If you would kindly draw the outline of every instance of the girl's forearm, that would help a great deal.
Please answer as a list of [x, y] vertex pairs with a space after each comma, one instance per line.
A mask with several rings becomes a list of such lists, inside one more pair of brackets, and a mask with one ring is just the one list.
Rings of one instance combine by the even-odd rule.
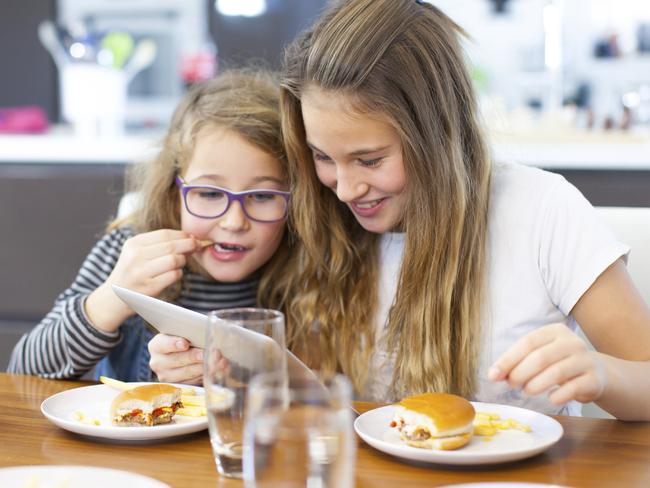
[[607, 383], [604, 392], [595, 403], [602, 408], [620, 420], [637, 421], [650, 421], [650, 361], [629, 361], [598, 353], [604, 367]]

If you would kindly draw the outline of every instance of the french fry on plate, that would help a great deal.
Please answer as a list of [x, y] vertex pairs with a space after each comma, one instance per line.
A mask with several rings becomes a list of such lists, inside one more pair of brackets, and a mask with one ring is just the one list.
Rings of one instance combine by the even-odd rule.
[[73, 413], [73, 418], [77, 421], [85, 424], [98, 426], [101, 425], [101, 421], [99, 419], [91, 418], [87, 417], [82, 411], [78, 410]]
[[519, 422], [513, 419], [502, 419], [497, 413], [481, 412], [477, 412], [474, 421], [474, 434], [480, 436], [493, 436], [500, 430], [516, 429], [525, 432], [531, 432], [531, 427], [525, 424]]
[[184, 406], [176, 411], [176, 415], [192, 417], [199, 417], [206, 416], [207, 412], [205, 407], [197, 406]]
[[201, 407], [205, 408], [205, 397], [202, 395], [186, 395], [184, 392], [181, 396], [181, 401], [184, 406], [188, 406]]
[[129, 383], [125, 382], [115, 379], [104, 376], [100, 376], [100, 382], [108, 386], [121, 391], [124, 391], [135, 387], [135, 385], [130, 385]]

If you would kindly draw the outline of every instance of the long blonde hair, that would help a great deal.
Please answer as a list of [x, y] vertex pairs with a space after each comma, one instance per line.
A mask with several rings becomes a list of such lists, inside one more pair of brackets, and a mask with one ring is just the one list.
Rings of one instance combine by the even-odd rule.
[[306, 290], [292, 300], [290, 312], [301, 319], [302, 329], [290, 331], [295, 341], [308, 334], [308, 318], [320, 326], [320, 344], [323, 368], [341, 367], [360, 391], [367, 377], [368, 360], [374, 345], [373, 322], [377, 308], [378, 236], [364, 231], [344, 204], [318, 181], [305, 133], [301, 112], [301, 95], [309, 85], [340, 95], [351, 101], [350, 111], [385, 115], [400, 137], [407, 180], [407, 200], [400, 227], [405, 233], [405, 245], [397, 293], [388, 317], [387, 348], [396, 353], [392, 390], [393, 396], [428, 391], [447, 391], [470, 397], [475, 392], [480, 340], [480, 311], [484, 293], [490, 163], [478, 120], [473, 88], [465, 66], [459, 36], [463, 31], [436, 7], [411, 0], [353, 0], [334, 4], [323, 16], [288, 47], [285, 54], [281, 96], [282, 122], [292, 181], [293, 214], [296, 230], [305, 244], [302, 277]]
[[[193, 87], [182, 99], [175, 111], [159, 152], [153, 159], [133, 167], [127, 175], [127, 190], [137, 193], [139, 205], [131, 215], [108, 224], [110, 229], [120, 225], [129, 225], [137, 232], [146, 232], [163, 228], [180, 229], [180, 196], [174, 181], [175, 175], [185, 170], [192, 156], [198, 134], [206, 127], [222, 128], [236, 132], [249, 142], [277, 159], [287, 175], [287, 163], [281, 133], [279, 109], [279, 85], [275, 76], [268, 71], [251, 69], [227, 70], [215, 78]], [[261, 276], [257, 302], [269, 307], [281, 308], [283, 298], [288, 292], [282, 288], [288, 284], [288, 274], [293, 268], [287, 265], [295, 242], [288, 222], [284, 237], [277, 251], [265, 267]], [[173, 298], [178, 292], [178, 284], [162, 294], [166, 298]]]

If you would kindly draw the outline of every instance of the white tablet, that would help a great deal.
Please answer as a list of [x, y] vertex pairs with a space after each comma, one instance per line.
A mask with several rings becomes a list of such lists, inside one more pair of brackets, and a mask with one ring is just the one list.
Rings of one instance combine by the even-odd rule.
[[[184, 308], [116, 285], [112, 285], [113, 292], [158, 331], [162, 333], [185, 338], [195, 347], [204, 348], [206, 331], [208, 323], [207, 315]], [[258, 361], [263, 355], [254, 353], [267, 348], [276, 349], [280, 353], [280, 348], [274, 340], [265, 335], [239, 327], [234, 326], [228, 330], [224, 330], [222, 348], [224, 355], [244, 367], [259, 369]], [[306, 375], [316, 378], [314, 372], [310, 369], [292, 353], [287, 350], [288, 367], [290, 375]], [[242, 342], [246, 343], [246, 347], [242, 347]], [[232, 333], [237, 334], [234, 338]]]

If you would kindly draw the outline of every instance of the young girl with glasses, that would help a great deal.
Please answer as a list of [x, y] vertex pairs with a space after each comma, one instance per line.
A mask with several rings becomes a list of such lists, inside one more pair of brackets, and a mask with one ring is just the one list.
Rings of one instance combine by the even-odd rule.
[[[280, 107], [292, 181], [292, 206], [297, 231], [305, 247], [304, 291], [293, 300], [292, 312], [303, 318], [287, 335], [294, 344], [319, 329], [322, 369], [340, 368], [353, 379], [359, 398], [384, 402], [427, 391], [451, 392], [481, 401], [519, 405], [544, 412], [579, 414], [579, 402], [595, 402], [620, 419], [650, 419], [650, 312], [630, 280], [624, 263], [629, 249], [614, 238], [582, 195], [560, 176], [529, 167], [493, 162], [479, 124], [477, 106], [460, 44], [461, 29], [432, 4], [412, 0], [354, 0], [337, 2], [286, 50]], [[592, 352], [576, 334], [576, 320], [597, 349]]]
[[111, 225], [108, 232], [90, 252], [73, 284], [57, 298], [53, 309], [34, 330], [24, 336], [14, 349], [8, 371], [57, 378], [78, 378], [97, 365], [96, 373], [129, 381], [149, 381], [155, 378], [169, 382], [201, 383], [202, 376], [202, 349], [190, 348], [187, 340], [153, 333], [135, 313], [112, 292], [113, 284], [166, 300], [200, 312], [229, 307], [262, 306], [281, 309], [291, 266], [287, 265], [293, 246], [286, 223], [289, 197], [285, 155], [280, 131], [278, 85], [270, 74], [231, 71], [197, 87], [186, 95], [176, 110], [158, 156], [131, 174], [139, 204], [133, 213]]

